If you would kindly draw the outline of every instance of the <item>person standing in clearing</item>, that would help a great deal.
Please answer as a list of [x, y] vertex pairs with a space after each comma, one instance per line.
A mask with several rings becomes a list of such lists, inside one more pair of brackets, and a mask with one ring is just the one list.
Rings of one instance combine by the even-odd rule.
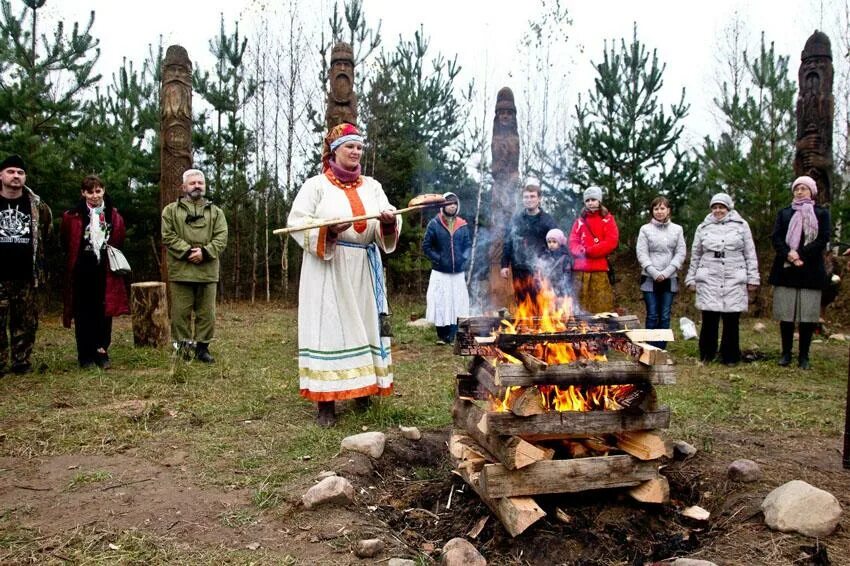
[[453, 343], [458, 329], [457, 318], [469, 316], [469, 295], [465, 279], [465, 272], [469, 260], [472, 242], [469, 226], [465, 220], [459, 216], [459, 198], [453, 193], [447, 191], [444, 195], [446, 203], [435, 217], [429, 222], [422, 243], [423, 252], [430, 261], [432, 266], [426, 298], [426, 319], [435, 325], [438, 339], [436, 344], [441, 345]]
[[38, 305], [36, 290], [45, 280], [43, 269], [44, 261], [45, 241], [49, 239], [52, 226], [52, 213], [47, 204], [26, 185], [26, 166], [19, 155], [10, 155], [0, 163], [0, 262], [2, 269], [0, 276], [0, 375], [4, 374], [11, 354], [10, 370], [18, 375], [32, 372], [31, 354], [35, 342], [38, 325]]
[[572, 259], [569, 254], [567, 238], [562, 230], [556, 228], [549, 230], [546, 236], [547, 249], [538, 262], [539, 279], [546, 281], [556, 297], [563, 298], [571, 296], [572, 290]]
[[816, 182], [810, 176], [801, 176], [792, 183], [793, 203], [778, 212], [771, 240], [776, 253], [768, 281], [774, 286], [773, 305], [773, 319], [780, 321], [781, 349], [780, 366], [788, 366], [791, 362], [794, 328], [795, 322], [799, 323], [799, 345], [798, 364], [801, 369], [810, 369], [809, 350], [815, 328], [819, 321], [822, 290], [827, 282], [824, 255], [830, 236], [830, 214], [828, 210], [817, 205], [814, 200], [818, 191]]
[[614, 217], [602, 203], [602, 190], [597, 187], [590, 187], [584, 191], [584, 207], [572, 227], [569, 238], [569, 249], [573, 259], [574, 297], [582, 309], [589, 313], [611, 312], [614, 308], [614, 299], [613, 290], [609, 276], [609, 266], [607, 257], [617, 249], [619, 241], [619, 231]]
[[[224, 212], [205, 198], [206, 186], [204, 173], [196, 168], [183, 172], [182, 197], [164, 207], [161, 217], [162, 244], [167, 248], [166, 262], [168, 271], [171, 308], [171, 332], [179, 353], [185, 355], [190, 351], [192, 343], [196, 344], [194, 358], [205, 363], [215, 363], [209, 351], [209, 344], [214, 339], [215, 322], [216, 292], [220, 269], [220, 257], [227, 245], [228, 229]], [[191, 319], [194, 313], [194, 332]]]
[[727, 193], [717, 193], [710, 201], [710, 212], [696, 230], [692, 245], [690, 266], [685, 281], [689, 289], [696, 292], [696, 307], [702, 312], [702, 321], [699, 338], [700, 363], [712, 362], [719, 348], [717, 342], [719, 325], [722, 318], [723, 326], [720, 347], [721, 362], [728, 366], [740, 362], [739, 327], [740, 314], [747, 311], [749, 303], [748, 291], [755, 291], [760, 282], [756, 249], [749, 225], [734, 208], [733, 200]]
[[552, 229], [557, 227], [553, 218], [541, 208], [542, 193], [540, 181], [530, 176], [526, 181], [522, 193], [523, 210], [514, 215], [506, 229], [502, 254], [500, 275], [504, 278], [512, 277], [514, 297], [518, 305], [528, 297], [534, 302], [540, 287], [540, 282], [536, 277], [536, 270], [539, 258], [546, 252], [546, 234]]
[[367, 214], [380, 214], [378, 219], [339, 223], [331, 226], [294, 232], [291, 237], [304, 249], [299, 289], [298, 328], [300, 395], [318, 404], [318, 425], [327, 427], [336, 424], [335, 402], [355, 398], [360, 409], [368, 408], [370, 395], [390, 396], [394, 387], [389, 335], [381, 321], [389, 312], [384, 283], [380, 251], [391, 252], [395, 250], [403, 222], [377, 181], [361, 174], [361, 159], [365, 140], [353, 124], [343, 123], [331, 128], [324, 140], [321, 174], [308, 179], [295, 197], [287, 222], [288, 227], [300, 227], [324, 219], [343, 218]]
[[[664, 197], [656, 197], [650, 204], [651, 220], [640, 228], [636, 246], [637, 259], [642, 269], [640, 285], [647, 311], [645, 328], [650, 329], [671, 329], [671, 313], [673, 300], [678, 291], [677, 271], [683, 266], [686, 255], [686, 246], [681, 225], [671, 222], [671, 211], [669, 201]], [[650, 344], [665, 349], [666, 342], [654, 342]]]
[[108, 353], [112, 331], [112, 317], [130, 313], [125, 277], [108, 269], [107, 246], [122, 249], [126, 234], [124, 219], [113, 205], [100, 178], [95, 175], [87, 175], [81, 183], [81, 198], [74, 208], [67, 210], [63, 215], [60, 231], [62, 247], [66, 255], [64, 294], [63, 326], [69, 329], [74, 320], [78, 362], [82, 368], [96, 366], [108, 370], [111, 364]]

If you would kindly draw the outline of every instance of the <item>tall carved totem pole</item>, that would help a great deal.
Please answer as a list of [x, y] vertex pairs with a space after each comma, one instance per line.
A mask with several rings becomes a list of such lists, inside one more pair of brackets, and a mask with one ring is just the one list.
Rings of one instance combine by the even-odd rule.
[[326, 121], [327, 129], [344, 122], [356, 124], [357, 116], [357, 98], [354, 89], [354, 59], [352, 47], [348, 43], [339, 42], [332, 48], [330, 66], [328, 73], [329, 90], [327, 96]]
[[818, 202], [823, 203], [831, 203], [831, 178], [833, 165], [832, 148], [833, 119], [834, 113], [833, 78], [834, 74], [830, 41], [827, 35], [816, 30], [808, 39], [801, 54], [801, 63], [798, 74], [799, 88], [796, 109], [797, 126], [794, 171], [796, 176], [807, 175], [816, 180], [818, 187]]
[[[192, 66], [186, 50], [177, 44], [168, 47], [162, 69], [161, 98], [161, 166], [160, 189], [160, 211], [167, 204], [175, 201], [181, 195], [182, 173], [192, 167]], [[168, 280], [164, 245], [161, 250], [161, 274], [163, 282]]]
[[502, 278], [499, 273], [505, 230], [509, 224], [517, 206], [519, 182], [519, 151], [520, 147], [517, 122], [517, 112], [512, 91], [509, 87], [504, 87], [497, 92], [491, 147], [493, 185], [491, 193], [491, 241], [488, 252], [489, 270], [488, 278], [489, 284], [487, 310], [509, 306], [513, 299], [512, 287], [509, 281]]

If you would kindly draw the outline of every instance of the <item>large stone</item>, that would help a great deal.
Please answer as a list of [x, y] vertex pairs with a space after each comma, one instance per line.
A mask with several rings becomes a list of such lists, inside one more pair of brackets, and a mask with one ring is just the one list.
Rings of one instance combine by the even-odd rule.
[[402, 436], [407, 439], [414, 440], [420, 440], [422, 435], [417, 427], [406, 427], [400, 425], [399, 428]]
[[748, 483], [758, 481], [763, 476], [759, 465], [754, 461], [747, 459], [739, 459], [732, 462], [727, 469], [727, 475], [730, 480], [740, 482]]
[[442, 555], [440, 564], [443, 566], [486, 566], [487, 562], [486, 560], [473, 545], [463, 538], [458, 537], [452, 539], [445, 544], [442, 550]]
[[385, 444], [385, 435], [380, 432], [365, 432], [344, 438], [341, 444], [341, 449], [353, 451], [368, 455], [375, 459], [380, 458], [383, 453]]
[[682, 440], [678, 440], [673, 443], [674, 457], [678, 460], [686, 460], [694, 456], [697, 452], [697, 448], [690, 444]]
[[397, 558], [392, 558], [387, 562], [388, 566], [416, 566], [416, 562], [414, 560]]
[[384, 542], [380, 539], [364, 539], [356, 542], [354, 549], [354, 554], [360, 558], [371, 558], [376, 556], [382, 552], [384, 548]]
[[433, 327], [433, 322], [428, 321], [424, 318], [420, 318], [415, 320], [407, 322], [407, 326], [413, 327], [426, 328]]
[[810, 537], [823, 537], [832, 533], [838, 524], [842, 509], [837, 499], [831, 494], [800, 480], [792, 480], [772, 491], [763, 501], [761, 507], [765, 517], [765, 522], [770, 528], [784, 532], [797, 532]]
[[355, 492], [353, 487], [349, 481], [344, 478], [337, 476], [332, 476], [324, 479], [309, 489], [302, 497], [302, 501], [306, 509], [311, 509], [319, 505], [326, 504], [348, 504], [354, 500]]

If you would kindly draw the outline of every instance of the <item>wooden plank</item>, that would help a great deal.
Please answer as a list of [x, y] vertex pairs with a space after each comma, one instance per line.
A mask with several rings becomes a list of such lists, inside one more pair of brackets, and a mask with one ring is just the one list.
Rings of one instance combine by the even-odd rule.
[[520, 470], [509, 470], [501, 464], [487, 464], [481, 471], [479, 482], [481, 489], [487, 497], [494, 498], [544, 494], [571, 493], [597, 489], [603, 489], [635, 486], [643, 482], [658, 477], [657, 464], [653, 462], [643, 462], [628, 455], [618, 455], [565, 460], [558, 460], [537, 462]]
[[626, 431], [615, 435], [617, 442], [617, 446], [622, 450], [641, 460], [654, 460], [665, 456], [672, 457], [672, 451], [663, 438], [655, 431]]
[[453, 417], [455, 426], [461, 429], [504, 465], [510, 469], [517, 469], [522, 468], [541, 460], [552, 459], [555, 450], [540, 448], [516, 436], [507, 435], [503, 436], [491, 433], [484, 424], [487, 413], [470, 401], [456, 399], [453, 406]]
[[661, 385], [676, 384], [675, 366], [669, 365], [648, 366], [628, 360], [608, 362], [595, 362], [552, 365], [536, 374], [527, 371], [523, 365], [503, 363], [496, 366], [494, 382], [506, 387], [511, 386], [554, 385], [565, 387], [571, 385], [611, 385], [644, 382]]
[[532, 497], [515, 497], [494, 499], [486, 496], [479, 486], [480, 473], [463, 470], [457, 470], [458, 474], [464, 479], [499, 520], [512, 537], [518, 536], [546, 514]]
[[649, 480], [629, 490], [630, 496], [639, 502], [660, 504], [669, 502], [670, 496], [670, 490], [669, 483], [666, 477], [659, 475], [658, 477]]
[[669, 427], [670, 409], [666, 405], [655, 410], [640, 412], [634, 412], [627, 410], [614, 411], [564, 412], [553, 412], [525, 417], [518, 417], [508, 412], [503, 413], [489, 412], [485, 415], [482, 425], [490, 434], [528, 436], [552, 434], [567, 435], [591, 435], [638, 430], [662, 429]]
[[633, 342], [674, 341], [673, 331], [670, 329], [634, 329], [624, 331], [624, 334]]

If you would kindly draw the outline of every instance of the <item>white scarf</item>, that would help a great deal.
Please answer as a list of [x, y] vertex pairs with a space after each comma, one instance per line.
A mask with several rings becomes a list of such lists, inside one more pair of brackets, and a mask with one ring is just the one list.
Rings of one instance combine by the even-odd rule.
[[101, 256], [101, 250], [104, 246], [106, 238], [106, 223], [103, 215], [105, 207], [101, 206], [102, 207], [90, 208], [89, 231], [89, 239], [93, 251], [99, 263]]

